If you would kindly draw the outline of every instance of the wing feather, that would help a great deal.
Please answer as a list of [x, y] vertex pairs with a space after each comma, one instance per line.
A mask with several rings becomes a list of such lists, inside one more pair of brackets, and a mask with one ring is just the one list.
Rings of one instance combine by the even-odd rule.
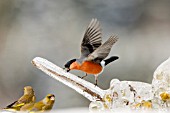
[[98, 20], [96, 19], [92, 19], [85, 32], [81, 45], [81, 58], [85, 58], [86, 57], [100, 46], [102, 41], [101, 34], [102, 36], [101, 31], [100, 24]]
[[87, 59], [85, 60], [88, 61], [94, 61], [98, 63], [99, 63], [104, 59], [107, 57], [110, 52], [111, 49], [113, 45], [118, 39], [116, 36], [111, 36], [107, 41], [95, 50], [95, 51], [88, 55]]

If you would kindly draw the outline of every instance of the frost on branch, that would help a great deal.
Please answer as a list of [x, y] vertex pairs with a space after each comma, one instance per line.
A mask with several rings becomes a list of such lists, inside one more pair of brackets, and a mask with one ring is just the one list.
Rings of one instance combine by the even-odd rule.
[[104, 90], [103, 90], [98, 87], [97, 87], [91, 83], [84, 80], [70, 73], [66, 72], [61, 68], [57, 66], [45, 59], [39, 57], [35, 57], [37, 58], [34, 58], [32, 62], [34, 66], [35, 66], [44, 72], [48, 75], [56, 80], [57, 80], [72, 88], [77, 91], [77, 92], [81, 94], [91, 101], [102, 101], [102, 99], [105, 93], [104, 94]]
[[167, 60], [158, 67], [154, 73], [154, 77], [152, 83], [153, 84], [143, 83], [145, 82], [129, 81], [120, 81], [116, 79], [111, 80], [109, 89], [105, 90], [100, 89], [100, 88], [95, 86], [91, 83], [80, 78], [70, 73], [65, 72], [63, 69], [44, 59], [39, 57], [37, 57], [33, 59], [32, 63], [38, 68], [44, 72], [48, 75], [61, 82], [77, 91], [77, 92], [81, 94], [91, 101], [92, 101], [90, 105], [89, 106], [90, 110], [106, 110], [106, 109], [110, 110], [116, 108], [125, 108], [125, 107], [133, 109], [137, 109], [141, 108], [145, 109], [156, 108], [169, 108], [170, 106], [170, 59]]

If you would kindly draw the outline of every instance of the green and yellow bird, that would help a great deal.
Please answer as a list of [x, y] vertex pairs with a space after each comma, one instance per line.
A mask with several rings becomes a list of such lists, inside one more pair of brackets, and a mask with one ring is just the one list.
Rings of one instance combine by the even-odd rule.
[[36, 98], [34, 92], [33, 88], [30, 86], [25, 86], [24, 89], [24, 93], [22, 97], [21, 97], [16, 101], [12, 103], [5, 108], [4, 109], [6, 110], [19, 111], [21, 107], [27, 104], [34, 103], [35, 103]]
[[55, 96], [52, 94], [48, 94], [44, 99], [34, 104], [28, 104], [24, 106], [19, 110], [22, 111], [43, 111], [41, 112], [46, 111], [47, 111], [51, 110], [55, 101]]

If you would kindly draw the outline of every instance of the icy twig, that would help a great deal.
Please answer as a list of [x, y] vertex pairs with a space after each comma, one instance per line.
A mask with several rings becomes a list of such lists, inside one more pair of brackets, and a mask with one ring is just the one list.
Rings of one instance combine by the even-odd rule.
[[95, 101], [97, 100], [104, 101], [102, 100], [105, 93], [105, 90], [103, 90], [93, 84], [82, 79], [70, 73], [67, 73], [66, 71], [52, 63], [45, 59], [38, 57], [37, 57], [32, 60], [33, 65], [37, 67], [39, 69], [46, 73], [48, 75], [56, 80], [57, 80], [68, 86], [84, 96], [91, 101]]

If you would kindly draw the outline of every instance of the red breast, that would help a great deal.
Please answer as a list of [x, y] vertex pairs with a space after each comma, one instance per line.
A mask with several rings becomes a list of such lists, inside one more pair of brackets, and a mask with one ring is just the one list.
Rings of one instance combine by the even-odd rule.
[[102, 70], [102, 66], [99, 64], [95, 63], [91, 61], [85, 61], [81, 64], [80, 64], [77, 62], [73, 62], [70, 66], [70, 70], [76, 69], [74, 70], [80, 70], [89, 74], [99, 74]]

